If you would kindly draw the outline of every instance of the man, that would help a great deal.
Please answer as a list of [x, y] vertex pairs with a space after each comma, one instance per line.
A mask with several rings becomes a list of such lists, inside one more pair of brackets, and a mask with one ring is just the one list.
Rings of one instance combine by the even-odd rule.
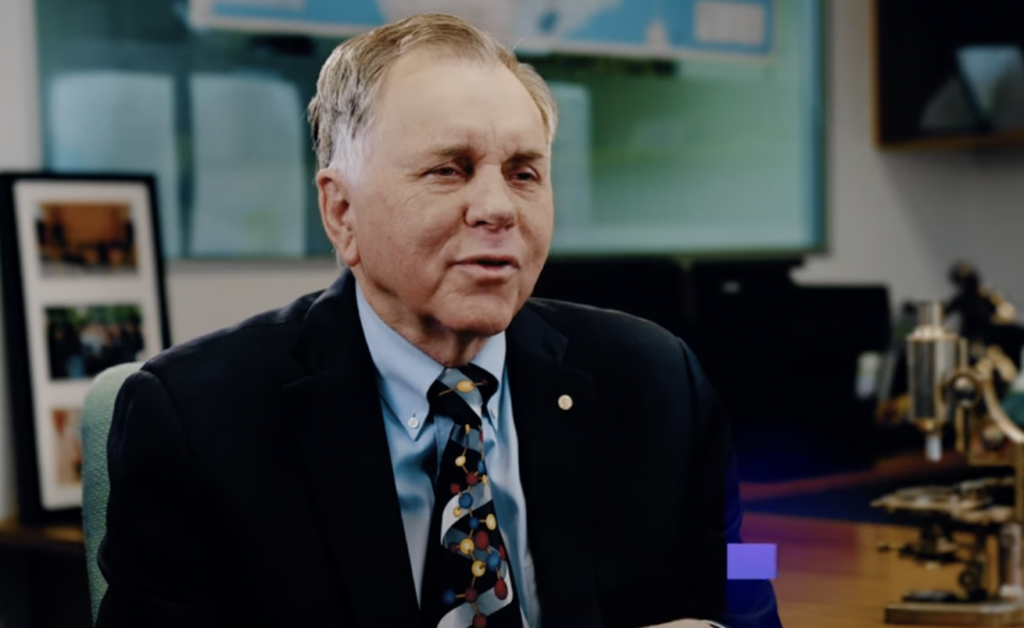
[[553, 229], [550, 153], [556, 125], [555, 101], [542, 80], [495, 40], [456, 18], [426, 14], [383, 27], [337, 47], [323, 68], [309, 112], [317, 147], [319, 203], [324, 226], [347, 270], [328, 290], [163, 353], [125, 383], [117, 404], [109, 445], [111, 494], [100, 564], [110, 585], [98, 617], [100, 626], [223, 626], [500, 627], [645, 626], [688, 617], [691, 625], [778, 626], [770, 585], [756, 582], [726, 601], [725, 542], [737, 541], [740, 519], [724, 414], [686, 345], [654, 325], [625, 315], [561, 303], [527, 300], [546, 258]]

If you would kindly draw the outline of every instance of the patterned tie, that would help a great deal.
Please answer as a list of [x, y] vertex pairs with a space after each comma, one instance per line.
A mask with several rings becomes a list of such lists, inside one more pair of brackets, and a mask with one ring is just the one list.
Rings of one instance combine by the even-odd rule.
[[494, 377], [479, 367], [469, 365], [457, 369], [447, 368], [428, 393], [432, 413], [453, 419], [454, 425], [442, 455], [435, 490], [435, 502], [426, 570], [424, 575], [422, 612], [423, 626], [443, 628], [522, 628], [519, 604], [514, 602], [515, 594], [508, 555], [497, 520], [492, 490], [485, 461], [482, 419], [487, 417], [486, 403], [498, 387]]

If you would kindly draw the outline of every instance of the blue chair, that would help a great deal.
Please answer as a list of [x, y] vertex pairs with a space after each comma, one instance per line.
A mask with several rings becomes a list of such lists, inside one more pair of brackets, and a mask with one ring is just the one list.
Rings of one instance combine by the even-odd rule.
[[94, 623], [108, 585], [99, 569], [97, 561], [98, 550], [105, 533], [109, 481], [107, 465], [107, 439], [117, 395], [124, 381], [143, 365], [140, 361], [111, 367], [95, 377], [86, 396], [81, 421], [83, 456], [83, 523], [93, 618]]

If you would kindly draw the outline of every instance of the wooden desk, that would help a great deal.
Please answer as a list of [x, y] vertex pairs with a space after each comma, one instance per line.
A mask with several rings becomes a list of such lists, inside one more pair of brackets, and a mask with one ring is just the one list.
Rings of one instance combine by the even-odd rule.
[[61, 526], [28, 527], [22, 526], [15, 521], [0, 522], [0, 547], [10, 547], [20, 549], [39, 550], [58, 553], [84, 556], [84, 535], [81, 527], [71, 525]]
[[754, 543], [775, 543], [778, 547], [778, 578], [773, 582], [784, 628], [867, 628], [893, 626], [884, 622], [884, 608], [887, 603], [899, 600], [903, 593], [912, 589], [939, 588], [957, 590], [956, 580], [960, 567], [955, 565], [929, 571], [892, 553], [879, 553], [876, 548], [881, 541], [902, 542], [916, 538], [916, 529], [907, 527], [809, 519], [753, 513], [744, 516], [743, 540]]

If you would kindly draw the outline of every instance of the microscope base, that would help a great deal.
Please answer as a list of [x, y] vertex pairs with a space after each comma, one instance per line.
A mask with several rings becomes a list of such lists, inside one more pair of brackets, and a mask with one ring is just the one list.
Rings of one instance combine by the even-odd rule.
[[1002, 600], [972, 603], [960, 602], [902, 602], [886, 605], [885, 622], [892, 624], [904, 624], [954, 626], [1013, 626], [1024, 625], [1024, 601], [1007, 602]]

